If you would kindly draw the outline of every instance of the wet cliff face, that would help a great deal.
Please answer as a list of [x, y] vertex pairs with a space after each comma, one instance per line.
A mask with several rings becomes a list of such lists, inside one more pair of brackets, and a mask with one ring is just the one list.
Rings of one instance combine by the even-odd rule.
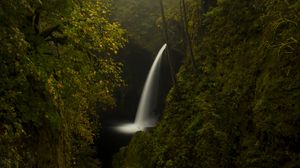
[[300, 163], [300, 130], [300, 59], [299, 55], [300, 51], [299, 45], [300, 35], [299, 29], [300, 21], [299, 16], [300, 2], [295, 0], [283, 1], [276, 0], [250, 1], [236, 0], [232, 1], [226, 0], [210, 3], [209, 8], [204, 1], [189, 0], [187, 6], [189, 25], [189, 31], [192, 41], [192, 46], [196, 62], [196, 70], [191, 67], [189, 54], [185, 55], [187, 59], [177, 75], [177, 85], [169, 92], [163, 116], [156, 128], [147, 132], [140, 132], [135, 135], [128, 146], [121, 149], [114, 159], [114, 167], [204, 167], [208, 168], [219, 167], [298, 167]]

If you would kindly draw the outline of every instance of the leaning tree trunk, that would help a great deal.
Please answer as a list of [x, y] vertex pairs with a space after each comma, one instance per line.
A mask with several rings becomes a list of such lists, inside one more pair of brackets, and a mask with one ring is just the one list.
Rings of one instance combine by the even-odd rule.
[[190, 53], [191, 61], [193, 69], [196, 70], [195, 61], [192, 45], [191, 39], [190, 35], [188, 31], [188, 24], [186, 11], [186, 7], [185, 0], [180, 0], [180, 11], [183, 23], [185, 37], [183, 38], [186, 39], [187, 47]]
[[169, 41], [168, 32], [168, 27], [165, 17], [164, 9], [163, 4], [163, 0], [160, 0], [161, 13], [162, 17], [163, 23], [164, 34], [167, 45], [167, 53], [168, 61], [170, 69], [171, 78], [174, 85], [175, 87], [176, 85], [175, 72], [173, 67], [172, 60], [170, 55], [171, 51], [170, 53]]

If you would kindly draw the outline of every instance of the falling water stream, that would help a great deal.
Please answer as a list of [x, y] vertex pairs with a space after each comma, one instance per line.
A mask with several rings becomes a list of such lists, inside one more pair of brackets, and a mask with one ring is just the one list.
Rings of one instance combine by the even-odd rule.
[[157, 119], [154, 113], [155, 111], [156, 102], [157, 98], [157, 91], [159, 79], [159, 74], [162, 55], [167, 46], [165, 43], [159, 51], [152, 65], [147, 77], [143, 90], [139, 103], [134, 123], [132, 123], [121, 125], [115, 128], [120, 132], [123, 133], [133, 133], [138, 131], [142, 131], [149, 127], [153, 127], [156, 123]]

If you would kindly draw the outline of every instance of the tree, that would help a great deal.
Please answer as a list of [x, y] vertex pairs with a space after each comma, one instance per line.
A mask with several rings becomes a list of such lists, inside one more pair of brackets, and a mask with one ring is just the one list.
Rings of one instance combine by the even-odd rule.
[[163, 25], [165, 40], [167, 44], [167, 49], [168, 61], [170, 69], [170, 74], [172, 81], [175, 86], [176, 83], [175, 78], [175, 74], [173, 65], [171, 57], [170, 47], [169, 46], [168, 47], [169, 43], [168, 28], [166, 20], [165, 15], [164, 9], [163, 2], [164, 1], [160, 0], [161, 16], [162, 14]]
[[194, 70], [195, 71], [196, 69], [194, 53], [193, 51], [191, 38], [188, 30], [188, 20], [187, 16], [186, 5], [185, 0], [180, 0], [180, 11], [182, 18], [184, 30], [185, 38], [183, 39], [185, 39], [187, 43], [187, 47], [189, 51], [191, 59], [191, 63]]
[[[1, 44], [0, 50], [1, 64], [1, 74], [0, 91], [1, 95], [0, 112], [0, 167], [89, 167], [93, 165], [83, 164], [88, 160], [92, 159], [93, 151], [92, 146], [96, 131], [99, 127], [98, 118], [95, 108], [97, 102], [101, 104], [101, 109], [105, 110], [114, 106], [113, 91], [123, 83], [120, 77], [121, 69], [120, 64], [113, 61], [111, 56], [119, 50], [125, 43], [124, 32], [117, 23], [109, 22], [109, 3], [105, 1], [88, 0], [82, 1], [67, 1], [57, 0], [53, 1], [27, 0], [18, 1], [0, 1], [0, 12], [1, 26], [0, 30]], [[89, 161], [89, 163], [96, 165], [98, 161]]]

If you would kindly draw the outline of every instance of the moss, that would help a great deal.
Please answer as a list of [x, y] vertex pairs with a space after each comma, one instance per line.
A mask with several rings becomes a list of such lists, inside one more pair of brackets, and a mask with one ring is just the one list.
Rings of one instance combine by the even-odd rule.
[[[142, 153], [148, 157], [138, 160], [131, 160], [126, 154], [121, 158], [128, 161], [122, 167], [140, 163], [144, 168], [148, 165], [155, 165], [155, 167], [203, 167], [207, 168], [226, 167], [260, 167], [264, 168], [283, 167], [299, 167], [300, 141], [299, 135], [300, 111], [299, 107], [300, 97], [300, 67], [299, 46], [300, 34], [298, 30], [300, 25], [299, 8], [299, 1], [291, 1], [267, 0], [262, 1], [222, 0], [208, 9], [202, 10], [203, 2], [189, 0], [189, 11], [202, 11], [200, 12], [189, 12], [190, 24], [189, 30], [192, 36], [197, 68], [196, 73], [188, 62], [183, 65], [177, 74], [177, 86], [171, 90], [166, 100], [166, 104], [163, 116], [154, 130], [143, 135], [135, 136], [127, 148], [127, 152], [146, 149], [152, 152]], [[140, 145], [146, 141], [151, 145]]]

